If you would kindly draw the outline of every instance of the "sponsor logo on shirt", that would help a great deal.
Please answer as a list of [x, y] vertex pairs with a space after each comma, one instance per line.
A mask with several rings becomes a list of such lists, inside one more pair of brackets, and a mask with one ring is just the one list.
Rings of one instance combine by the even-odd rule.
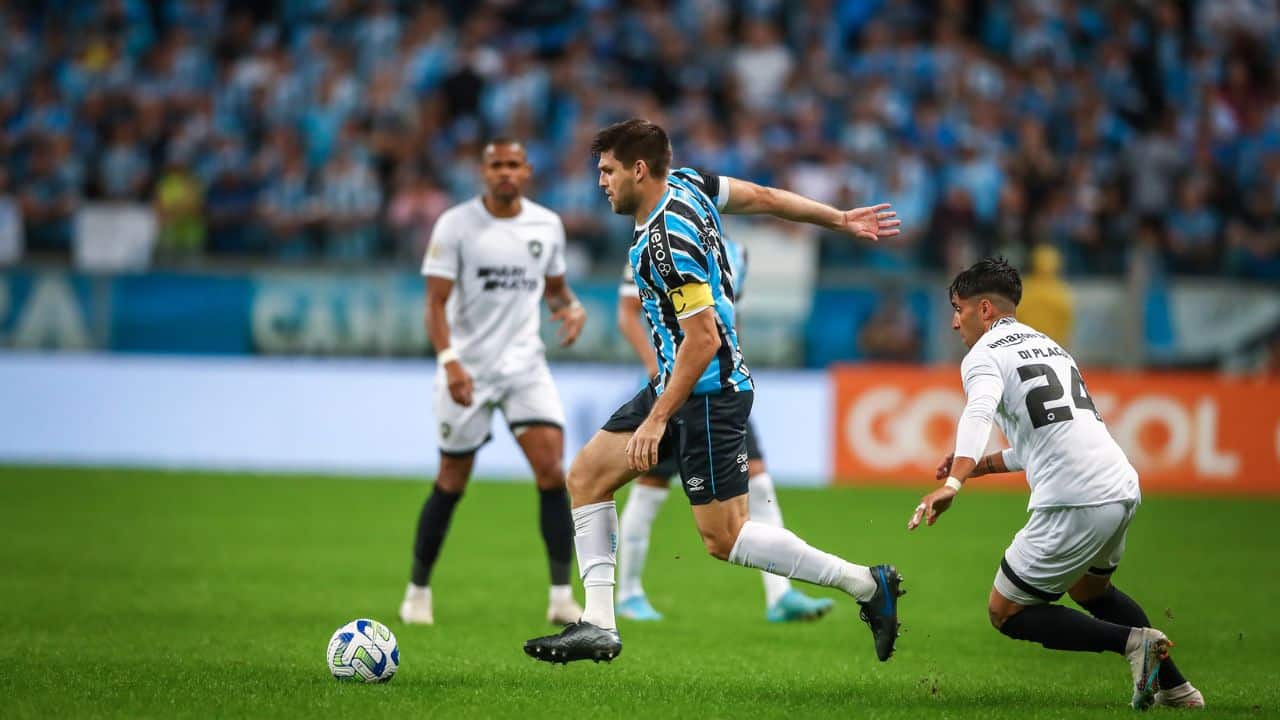
[[523, 266], [482, 266], [477, 269], [477, 277], [484, 280], [482, 290], [487, 291], [520, 290], [533, 292], [537, 290], [539, 285], [537, 277], [528, 277], [527, 269]]

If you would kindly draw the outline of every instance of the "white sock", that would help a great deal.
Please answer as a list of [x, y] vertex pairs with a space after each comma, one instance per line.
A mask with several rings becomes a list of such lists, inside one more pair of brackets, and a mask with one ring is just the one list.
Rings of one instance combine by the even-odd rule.
[[[782, 516], [771, 476], [765, 471], [749, 478], [749, 516], [751, 520], [775, 527], [784, 527]], [[792, 587], [788, 578], [768, 572], [762, 572], [762, 576], [766, 595], [766, 607], [771, 607]]]
[[613, 593], [618, 533], [618, 518], [614, 501], [608, 501], [583, 506], [572, 510], [575, 527], [575, 548], [581, 576], [585, 590], [585, 606], [581, 620], [606, 629], [616, 629], [613, 601]]
[[549, 603], [553, 605], [565, 603], [573, 603], [572, 589], [571, 585], [551, 585], [549, 595]]
[[643, 595], [642, 577], [650, 539], [652, 525], [661, 506], [669, 494], [669, 489], [634, 484], [622, 512], [620, 521], [619, 574], [617, 597], [619, 601], [638, 595]]
[[876, 586], [867, 567], [850, 563], [834, 555], [815, 549], [790, 531], [780, 527], [774, 527], [749, 519], [743, 526], [731, 552], [728, 562], [820, 585], [839, 588], [859, 600], [867, 601], [875, 594]]

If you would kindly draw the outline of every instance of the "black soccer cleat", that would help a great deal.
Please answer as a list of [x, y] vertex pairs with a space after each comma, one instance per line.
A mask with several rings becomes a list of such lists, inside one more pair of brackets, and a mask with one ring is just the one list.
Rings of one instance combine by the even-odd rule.
[[877, 587], [876, 591], [870, 600], [857, 602], [861, 606], [860, 617], [870, 628], [873, 635], [877, 656], [883, 662], [888, 660], [893, 654], [900, 627], [897, 615], [898, 598], [907, 592], [901, 589], [902, 577], [891, 564], [871, 566], [870, 571]]
[[531, 639], [525, 643], [524, 650], [527, 655], [541, 661], [564, 664], [577, 660], [610, 661], [618, 656], [622, 650], [622, 644], [616, 630], [606, 630], [588, 622], [579, 621], [568, 625], [558, 634]]

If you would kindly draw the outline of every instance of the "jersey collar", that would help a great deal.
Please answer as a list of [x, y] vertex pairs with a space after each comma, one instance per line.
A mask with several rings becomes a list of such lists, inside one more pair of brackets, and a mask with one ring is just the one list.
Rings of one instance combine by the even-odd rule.
[[644, 230], [650, 225], [660, 212], [664, 210], [671, 197], [671, 189], [669, 184], [654, 209], [643, 223], [637, 223], [634, 227], [638, 230]]
[[998, 327], [1005, 325], [1013, 325], [1018, 321], [1012, 316], [1004, 316], [995, 321], [988, 330], [988, 332]]

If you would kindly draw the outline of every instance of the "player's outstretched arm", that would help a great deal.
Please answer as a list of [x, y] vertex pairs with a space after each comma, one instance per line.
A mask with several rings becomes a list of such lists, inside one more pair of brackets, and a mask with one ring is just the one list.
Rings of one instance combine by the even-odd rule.
[[620, 295], [618, 304], [616, 320], [618, 329], [644, 364], [648, 378], [652, 378], [657, 374], [658, 370], [655, 354], [640, 317], [642, 303], [639, 298], [626, 295]]
[[725, 177], [724, 181], [728, 183], [728, 196], [722, 211], [731, 214], [766, 214], [790, 221], [810, 224], [873, 241], [895, 236], [900, 233], [900, 221], [887, 203], [848, 210], [841, 210], [789, 191], [755, 184], [748, 181]]
[[685, 339], [679, 345], [670, 377], [646, 419], [628, 441], [626, 452], [630, 469], [643, 472], [656, 464], [658, 459], [658, 447], [671, 415], [685, 403], [697, 382], [720, 348], [721, 344], [714, 307], [704, 307], [701, 311], [678, 320]]
[[552, 314], [552, 319], [561, 323], [558, 333], [562, 348], [573, 344], [580, 334], [587, 317], [584, 307], [569, 287], [563, 274], [558, 276], [547, 276], [544, 297]]

